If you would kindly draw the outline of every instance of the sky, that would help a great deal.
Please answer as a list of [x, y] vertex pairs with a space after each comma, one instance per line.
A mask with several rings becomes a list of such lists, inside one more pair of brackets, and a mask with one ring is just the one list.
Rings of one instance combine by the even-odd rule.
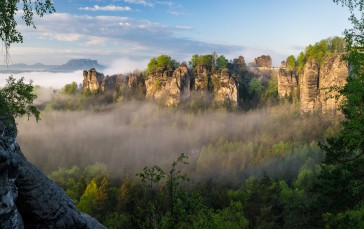
[[193, 54], [209, 54], [213, 52], [231, 59], [243, 55], [248, 63], [263, 54], [271, 56], [276, 66], [289, 55], [296, 55], [308, 45], [332, 36], [341, 36], [345, 28], [350, 28], [350, 24], [347, 19], [350, 15], [347, 9], [337, 5], [330, 0], [185, 0], [53, 0], [57, 12], [35, 20], [36, 29], [26, 27], [20, 20], [22, 14], [18, 13], [19, 29], [24, 37], [24, 43], [12, 45], [10, 49], [11, 63], [20, 63], [33, 64], [37, 63], [50, 64], [62, 64], [71, 59], [79, 58], [94, 59], [107, 66], [120, 66], [120, 68], [145, 68], [149, 59], [165, 53], [178, 61], [188, 61]]

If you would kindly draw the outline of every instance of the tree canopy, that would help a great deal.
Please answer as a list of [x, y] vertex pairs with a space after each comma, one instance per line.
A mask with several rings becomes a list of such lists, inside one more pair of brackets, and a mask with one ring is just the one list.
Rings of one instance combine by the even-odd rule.
[[358, 19], [355, 15], [355, 9], [363, 12], [364, 1], [350, 0], [334, 0], [334, 2], [347, 6], [352, 14], [350, 18], [354, 28], [345, 31], [346, 51], [345, 60], [350, 64], [350, 73], [345, 86], [339, 90], [340, 94], [346, 98], [341, 105], [342, 111], [346, 119], [342, 122], [342, 128], [338, 136], [328, 139], [328, 144], [322, 146], [326, 154], [318, 184], [320, 195], [320, 204], [324, 209], [323, 213], [326, 213], [326, 220], [330, 221], [334, 221], [338, 224], [340, 220], [346, 220], [341, 216], [348, 213], [347, 217], [350, 217], [350, 211], [363, 209], [364, 199], [364, 141], [363, 137], [364, 133], [364, 103], [364, 70], [362, 66], [364, 65], [364, 55], [362, 51], [364, 48], [364, 39], [362, 35], [364, 32], [364, 17]]
[[[27, 26], [33, 26], [35, 29], [34, 18], [34, 12], [41, 17], [45, 14], [55, 12], [55, 9], [51, 0], [2, 0], [0, 3], [0, 38], [6, 50], [6, 62], [8, 59], [8, 50], [11, 44], [23, 42], [23, 37], [17, 29], [17, 23], [15, 17], [21, 5], [23, 12], [22, 18]], [[31, 82], [28, 84], [24, 83], [24, 79], [16, 80], [10, 76], [4, 88], [0, 89], [0, 114], [9, 113], [16, 117], [25, 115], [30, 116], [34, 115], [37, 121], [39, 118], [39, 112], [35, 106], [33, 106], [33, 102], [36, 97], [33, 93], [33, 86]]]
[[15, 18], [16, 13], [19, 11], [19, 7], [22, 7], [23, 16], [21, 17], [27, 26], [31, 26], [35, 29], [34, 16], [34, 11], [38, 16], [42, 17], [46, 14], [55, 12], [54, 6], [51, 0], [2, 0], [0, 3], [0, 37], [6, 50], [7, 51], [11, 44], [16, 43], [23, 43], [23, 38], [22, 34], [18, 31], [17, 26], [17, 22]]
[[167, 69], [169, 69], [173, 70], [177, 68], [179, 64], [178, 63], [177, 61], [173, 59], [169, 56], [164, 54], [160, 55], [160, 56], [152, 58], [148, 64], [147, 69], [149, 73], [152, 73], [159, 69], [162, 69], [163, 71]]

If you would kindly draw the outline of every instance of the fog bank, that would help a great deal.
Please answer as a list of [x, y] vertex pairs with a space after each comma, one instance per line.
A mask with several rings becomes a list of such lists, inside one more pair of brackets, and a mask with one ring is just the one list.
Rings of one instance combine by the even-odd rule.
[[18, 119], [18, 141], [24, 153], [29, 160], [46, 172], [54, 170], [61, 166], [71, 166], [76, 165], [83, 167], [96, 162], [106, 163], [114, 175], [131, 174], [141, 170], [145, 165], [153, 165], [157, 164], [163, 166], [173, 160], [181, 153], [187, 153], [190, 157], [191, 168], [197, 160], [202, 147], [209, 144], [218, 145], [226, 141], [237, 141], [253, 143], [274, 144], [280, 141], [290, 141], [307, 136], [307, 140], [318, 138], [323, 134], [319, 131], [325, 123], [319, 118], [302, 119], [283, 107], [277, 110], [265, 109], [244, 113], [231, 113], [224, 111], [218, 111], [196, 114], [175, 110], [161, 108], [154, 104], [142, 103], [130, 103], [112, 107], [102, 112], [50, 112], [42, 113], [41, 119], [38, 124], [34, 120]]

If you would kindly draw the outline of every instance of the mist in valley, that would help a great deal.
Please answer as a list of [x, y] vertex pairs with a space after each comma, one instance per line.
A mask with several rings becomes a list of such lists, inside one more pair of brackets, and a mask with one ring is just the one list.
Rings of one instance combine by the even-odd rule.
[[[190, 163], [188, 167], [191, 175], [198, 177], [229, 173], [230, 166], [221, 166], [234, 159], [229, 156], [239, 153], [239, 157], [234, 160], [240, 170], [244, 170], [242, 164], [251, 163], [252, 154], [261, 153], [244, 147], [251, 145], [262, 145], [270, 147], [279, 142], [301, 141], [303, 143], [321, 139], [322, 133], [331, 123], [319, 116], [311, 115], [303, 117], [291, 106], [261, 109], [244, 113], [240, 112], [229, 112], [220, 110], [198, 113], [193, 113], [176, 109], [162, 108], [152, 103], [144, 103], [132, 102], [123, 104], [112, 105], [99, 112], [91, 111], [72, 112], [68, 111], [58, 111], [42, 112], [41, 119], [38, 124], [34, 120], [18, 119], [18, 141], [27, 159], [36, 165], [47, 174], [61, 167], [70, 167], [76, 165], [82, 168], [94, 163], [99, 162], [106, 164], [114, 177], [132, 175], [142, 170], [144, 166], [159, 165], [166, 168], [180, 153], [188, 154]], [[218, 147], [230, 142], [240, 143], [237, 153], [235, 148], [222, 153], [218, 159], [212, 162], [205, 150], [209, 147]]]

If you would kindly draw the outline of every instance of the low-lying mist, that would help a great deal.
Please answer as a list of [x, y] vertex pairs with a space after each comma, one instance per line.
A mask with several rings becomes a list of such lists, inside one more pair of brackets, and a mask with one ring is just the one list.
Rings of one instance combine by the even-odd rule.
[[64, 85], [72, 82], [76, 82], [77, 84], [81, 83], [83, 78], [82, 76], [83, 72], [81, 71], [77, 71], [68, 73], [56, 72], [27, 72], [12, 74], [10, 74], [0, 73], [0, 86], [4, 86], [6, 83], [6, 79], [11, 75], [16, 79], [20, 79], [20, 78], [24, 77], [25, 81], [23, 82], [29, 83], [29, 81], [32, 81], [34, 86], [35, 85], [40, 86], [45, 88], [50, 87], [56, 89], [62, 88]]
[[[106, 163], [113, 176], [133, 175], [145, 166], [157, 165], [164, 166], [169, 165], [180, 153], [185, 153], [189, 156], [190, 168], [193, 173], [198, 173], [197, 163], [201, 163], [200, 153], [204, 146], [218, 146], [226, 142], [237, 142], [257, 144], [271, 146], [279, 142], [309, 142], [321, 139], [325, 130], [331, 124], [320, 116], [310, 115], [303, 117], [290, 105], [257, 110], [244, 113], [240, 112], [213, 111], [200, 113], [193, 113], [180, 110], [163, 108], [151, 103], [141, 103], [133, 102], [112, 106], [101, 112], [84, 111], [80, 112], [43, 112], [38, 124], [34, 120], [18, 119], [18, 141], [26, 157], [46, 173], [53, 171], [59, 167], [69, 167], [75, 165], [82, 167], [98, 162]], [[212, 163], [209, 168], [215, 174], [219, 172]], [[244, 157], [244, 146], [239, 152]], [[247, 163], [240, 157], [241, 163]]]

